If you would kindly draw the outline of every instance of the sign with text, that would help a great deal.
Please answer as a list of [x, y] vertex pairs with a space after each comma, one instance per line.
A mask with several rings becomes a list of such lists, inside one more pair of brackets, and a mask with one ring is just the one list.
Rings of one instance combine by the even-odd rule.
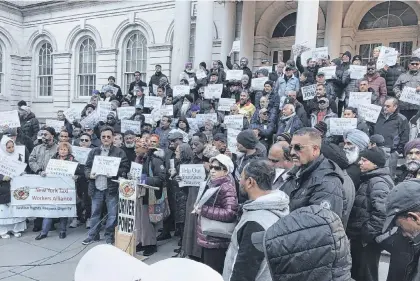
[[210, 120], [214, 122], [215, 123], [217, 123], [218, 119], [217, 118], [217, 113], [209, 113], [205, 114], [197, 114], [195, 119], [196, 119], [197, 124], [199, 127], [204, 126], [204, 124], [206, 120]]
[[98, 117], [100, 121], [106, 121], [107, 116], [111, 110], [111, 102], [105, 101], [98, 101], [98, 106], [97, 110], [98, 114]]
[[56, 159], [50, 159], [47, 165], [46, 169], [46, 173], [48, 176], [67, 177], [71, 177], [74, 175], [77, 168], [78, 164], [77, 162], [74, 162]]
[[264, 89], [264, 85], [267, 80], [268, 82], [268, 78], [266, 77], [262, 77], [258, 78], [253, 78], [251, 81], [251, 86], [253, 90], [262, 90]]
[[130, 175], [131, 173], [132, 179], [133, 179], [137, 181], [137, 182], [140, 181], [142, 175], [143, 165], [135, 162], [131, 162]]
[[371, 104], [371, 100], [372, 94], [371, 92], [350, 92], [349, 95], [349, 99], [348, 106], [351, 107], [358, 108], [359, 104]]
[[121, 123], [121, 133], [124, 133], [129, 130], [133, 131], [135, 135], [140, 135], [141, 131], [141, 121], [129, 120], [122, 120]]
[[298, 56], [302, 54], [302, 53], [310, 50], [311, 49], [303, 44], [296, 44], [292, 46], [292, 50], [294, 55]]
[[0, 174], [8, 177], [13, 178], [20, 175], [24, 173], [27, 166], [27, 164], [23, 162], [17, 160], [5, 155], [0, 155]]
[[77, 147], [79, 146], [72, 146], [72, 153], [76, 160], [81, 164], [85, 165], [89, 154], [91, 150], [91, 148]]
[[101, 90], [102, 93], [111, 92], [116, 96], [118, 92], [118, 88], [115, 87], [110, 85], [104, 85]]
[[349, 70], [350, 74], [350, 78], [353, 79], [360, 79], [364, 77], [366, 75], [367, 71], [367, 66], [357, 65], [350, 65]]
[[0, 128], [5, 128], [3, 127], [10, 128], [15, 128], [20, 127], [20, 121], [17, 109], [12, 111], [6, 111], [0, 112]]
[[131, 118], [134, 114], [135, 112], [135, 108], [134, 106], [130, 106], [128, 107], [121, 107], [117, 108], [117, 113], [118, 119], [122, 120]]
[[395, 49], [391, 47], [381, 46], [380, 52], [378, 57], [376, 65], [378, 70], [382, 68], [386, 65], [388, 66], [392, 66], [396, 64], [398, 56], [398, 51]]
[[230, 111], [230, 108], [237, 103], [235, 99], [225, 98], [220, 98], [219, 100], [218, 107], [218, 111]]
[[96, 155], [97, 156], [94, 156], [93, 166], [92, 164], [91, 174], [101, 175], [113, 177], [117, 176], [119, 167], [122, 158], [105, 156]]
[[54, 177], [42, 177], [38, 175], [21, 175], [23, 176], [15, 177], [11, 183], [11, 200], [10, 205], [12, 217], [38, 217], [49, 218], [72, 217], [76, 217], [76, 192], [74, 180], [70, 178]]
[[87, 126], [91, 127], [93, 129], [99, 121], [99, 117], [97, 111], [92, 112], [92, 113], [81, 120], [80, 123], [83, 129]]
[[237, 138], [238, 134], [242, 131], [236, 129], [228, 128], [227, 137], [227, 147], [231, 153], [237, 153]]
[[408, 87], [404, 87], [400, 97], [400, 101], [406, 102], [411, 104], [420, 105], [420, 95], [416, 90], [416, 88]]
[[55, 129], [56, 134], [59, 134], [63, 128], [64, 126], [64, 121], [50, 119], [46, 119], [46, 125], [47, 127], [51, 127]]
[[195, 87], [195, 78], [193, 77], [188, 79], [189, 87], [190, 89], [194, 89]]
[[72, 124], [75, 120], [80, 120], [81, 114], [81, 113], [78, 109], [74, 108], [68, 108], [63, 112], [65, 116], [68, 121], [68, 122]]
[[165, 116], [172, 117], [173, 115], [173, 105], [163, 105], [160, 109], [160, 115], [161, 117]]
[[328, 59], [328, 47], [322, 47], [318, 48], [315, 48], [312, 52], [312, 60]]
[[153, 125], [154, 123], [153, 118], [151, 114], [143, 114], [143, 115], [145, 118], [145, 123]]
[[220, 99], [223, 91], [223, 84], [210, 84], [205, 87], [204, 98], [207, 99]]
[[137, 194], [136, 190], [137, 186], [134, 180], [129, 180], [121, 179], [119, 183], [119, 191], [118, 214], [118, 232], [121, 233], [135, 235], [135, 230], [136, 222], [135, 224], [136, 216], [136, 196]]
[[[177, 85], [173, 86], [173, 97], [181, 96], [185, 96], [190, 94], [190, 86], [184, 85]], [[193, 78], [192, 78], [193, 80], [195, 79]]]
[[358, 111], [358, 115], [363, 118], [364, 118], [365, 121], [369, 122], [376, 123], [380, 113], [381, 113], [382, 107], [377, 105], [371, 104], [359, 104]]
[[238, 130], [242, 130], [243, 128], [244, 117], [241, 115], [228, 115], [224, 117], [224, 123], [227, 129], [230, 128]]
[[329, 66], [327, 67], [323, 67], [318, 70], [318, 73], [324, 73], [324, 76], [326, 80], [329, 79], [331, 79], [336, 76], [336, 66]]
[[204, 181], [206, 177], [205, 169], [203, 164], [184, 164], [180, 165], [180, 176], [182, 180], [179, 184], [180, 187], [189, 186], [194, 186], [199, 187], [200, 183]]
[[235, 80], [240, 81], [243, 75], [243, 70], [227, 70], [226, 73], [226, 80], [230, 81], [231, 80]]
[[240, 47], [241, 43], [240, 45], [240, 40], [237, 40], [233, 42], [231, 52], [238, 52], [239, 54], [240, 50]]
[[331, 118], [330, 121], [329, 127], [329, 131], [331, 135], [343, 135], [344, 132], [348, 130], [357, 128], [357, 118]]
[[312, 85], [306, 86], [301, 88], [303, 99], [304, 101], [313, 99], [316, 95], [316, 84], [314, 84]]
[[147, 108], [159, 109], [162, 105], [162, 98], [157, 96], [145, 96], [144, 99], [144, 107]]

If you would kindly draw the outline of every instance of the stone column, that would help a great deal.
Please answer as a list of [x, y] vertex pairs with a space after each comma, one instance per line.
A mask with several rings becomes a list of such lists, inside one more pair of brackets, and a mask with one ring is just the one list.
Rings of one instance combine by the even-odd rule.
[[191, 16], [191, 1], [177, 0], [175, 3], [175, 13], [174, 30], [173, 41], [171, 73], [171, 85], [179, 85], [179, 75], [184, 69], [184, 64], [188, 61], [189, 55], [190, 38]]
[[[116, 77], [117, 71], [117, 61], [118, 49], [97, 49], [97, 59], [96, 88], [101, 89], [104, 85], [108, 84], [108, 76], [112, 76]], [[118, 80], [114, 82], [122, 87], [123, 81], [118, 81]], [[125, 91], [122, 89], [123, 93]]]
[[341, 37], [342, 26], [343, 4], [341, 1], [328, 1], [327, 13], [324, 46], [328, 46], [331, 58], [339, 57], [340, 53]]
[[[297, 17], [296, 26], [295, 44], [301, 44], [305, 43], [305, 45], [311, 48], [316, 48], [318, 18], [319, 0], [311, 0], [309, 1], [298, 1]], [[306, 59], [310, 56], [307, 52], [302, 55], [302, 64], [306, 66]]]
[[196, 68], [198, 69], [200, 62], [206, 62], [208, 68], [211, 68], [212, 53], [213, 41], [213, 4], [213, 0], [210, 1], [206, 0], [198, 0], [197, 5], [196, 30], [194, 63]]
[[243, 4], [242, 16], [241, 25], [241, 38], [240, 36], [241, 46], [240, 57], [245, 57], [248, 59], [249, 63], [248, 67], [252, 70], [253, 62], [254, 40], [255, 18], [256, 1], [244, 1]]
[[222, 40], [220, 60], [224, 63], [231, 50], [233, 42], [235, 38], [236, 12], [236, 3], [233, 1], [227, 1], [223, 4], [225, 5], [224, 10], [224, 15], [222, 34]]

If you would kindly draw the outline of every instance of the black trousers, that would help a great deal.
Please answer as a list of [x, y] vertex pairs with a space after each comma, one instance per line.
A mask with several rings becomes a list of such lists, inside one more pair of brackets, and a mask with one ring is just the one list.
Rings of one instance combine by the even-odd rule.
[[168, 200], [170, 211], [170, 216], [165, 219], [163, 223], [163, 229], [162, 233], [163, 235], [170, 234], [170, 230], [171, 231], [175, 230], [175, 223], [176, 203], [176, 197], [174, 188], [172, 186], [168, 186], [167, 190], [168, 194]]
[[351, 250], [352, 262], [351, 277], [356, 281], [378, 281], [378, 272], [379, 264], [381, 253], [381, 249], [378, 244], [374, 243], [369, 243], [364, 246], [360, 240], [351, 240]]
[[203, 250], [202, 258], [202, 262], [221, 274], [223, 274], [224, 263], [227, 249], [222, 248], [218, 249], [202, 248]]

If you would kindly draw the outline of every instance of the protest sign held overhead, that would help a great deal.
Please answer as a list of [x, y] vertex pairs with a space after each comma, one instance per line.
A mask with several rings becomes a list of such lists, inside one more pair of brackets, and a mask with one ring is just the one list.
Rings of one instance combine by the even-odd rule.
[[237, 40], [233, 42], [231, 52], [238, 52], [239, 54], [240, 50], [240, 46], [241, 46], [240, 40]]
[[64, 121], [49, 119], [46, 120], [46, 125], [47, 127], [51, 127], [55, 129], [56, 134], [59, 134], [63, 128], [64, 126]]
[[243, 70], [227, 70], [226, 73], [226, 80], [231, 81], [229, 80], [233, 80], [240, 81], [243, 75]]
[[324, 76], [326, 80], [329, 79], [331, 79], [336, 76], [336, 66], [329, 66], [327, 67], [323, 67], [318, 70], [318, 73], [324, 73]]
[[365, 74], [366, 76], [367, 70], [367, 66], [355, 65], [351, 65], [349, 66], [350, 78], [353, 79], [360, 79], [364, 77]]

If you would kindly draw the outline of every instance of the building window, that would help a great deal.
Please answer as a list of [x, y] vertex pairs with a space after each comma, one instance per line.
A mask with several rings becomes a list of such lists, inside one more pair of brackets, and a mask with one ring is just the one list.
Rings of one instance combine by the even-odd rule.
[[286, 16], [279, 22], [274, 30], [272, 37], [274, 38], [283, 37], [295, 36], [296, 28], [297, 13], [295, 12], [294, 12]]
[[141, 74], [141, 80], [145, 81], [146, 77], [147, 63], [147, 42], [144, 36], [140, 32], [136, 32], [129, 37], [127, 41], [125, 52], [125, 66], [124, 70], [125, 84], [127, 91], [131, 82], [134, 81], [134, 72], [138, 70]]
[[52, 96], [52, 91], [53, 69], [53, 59], [52, 54], [53, 50], [50, 43], [43, 43], [39, 51], [38, 58], [38, 73], [37, 77], [38, 85], [38, 95], [42, 97]]
[[373, 59], [373, 51], [375, 47], [380, 46], [383, 44], [381, 43], [372, 43], [370, 44], [364, 44], [360, 45], [359, 52], [359, 53], [362, 58], [362, 64], [365, 65], [370, 61]]
[[359, 25], [359, 30], [382, 28], [394, 27], [401, 26], [408, 26], [417, 25], [417, 16], [414, 10], [410, 6], [403, 2], [397, 1], [388, 1], [379, 4], [372, 8], [365, 15]]
[[3, 66], [4, 65], [3, 60], [3, 50], [0, 44], [0, 94], [2, 93], [4, 77]]
[[404, 67], [406, 69], [408, 69], [408, 66], [411, 55], [412, 55], [413, 43], [412, 41], [408, 41], [404, 42], [391, 42], [389, 43], [389, 47], [395, 48], [399, 53], [400, 55], [400, 65]]
[[95, 90], [96, 84], [96, 43], [90, 38], [86, 38], [88, 39], [83, 40], [80, 46], [79, 53], [79, 58], [78, 65], [79, 63], [78, 74], [78, 82], [79, 96], [90, 96], [93, 90]]

